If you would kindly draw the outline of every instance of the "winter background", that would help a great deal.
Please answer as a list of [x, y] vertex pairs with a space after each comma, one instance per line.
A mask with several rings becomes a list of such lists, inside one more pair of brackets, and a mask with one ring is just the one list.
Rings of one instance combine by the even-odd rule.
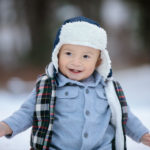
[[[29, 94], [35, 85], [35, 82], [37, 75], [43, 73], [45, 66], [50, 62], [50, 50], [52, 49], [53, 43], [56, 33], [56, 31], [63, 21], [71, 17], [80, 16], [85, 16], [100, 22], [100, 25], [106, 29], [108, 34], [108, 50], [111, 57], [114, 76], [121, 84], [125, 92], [127, 99], [132, 111], [134, 112], [145, 125], [146, 127], [150, 129], [150, 41], [150, 17], [149, 13], [150, 7], [150, 1], [132, 0], [60, 0], [32, 0], [0, 0], [0, 120], [2, 120], [10, 115], [15, 111], [18, 110], [21, 105], [27, 98]], [[18, 135], [11, 139], [0, 138], [0, 150], [29, 150], [31, 129], [28, 130]], [[135, 142], [129, 138], [127, 138], [127, 144], [128, 150], [149, 150], [150, 148], [141, 144]]]

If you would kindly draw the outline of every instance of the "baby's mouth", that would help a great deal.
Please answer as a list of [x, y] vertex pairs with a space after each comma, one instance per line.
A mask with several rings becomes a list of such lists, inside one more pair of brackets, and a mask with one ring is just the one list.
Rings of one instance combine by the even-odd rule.
[[68, 69], [73, 73], [81, 73], [83, 71], [79, 70], [73, 69]]

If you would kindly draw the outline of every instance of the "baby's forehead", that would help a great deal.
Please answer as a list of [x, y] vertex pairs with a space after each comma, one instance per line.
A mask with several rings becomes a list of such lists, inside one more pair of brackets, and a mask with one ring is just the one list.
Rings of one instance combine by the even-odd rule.
[[60, 49], [62, 51], [68, 51], [76, 53], [80, 53], [78, 52], [83, 53], [89, 53], [93, 54], [101, 52], [100, 51], [100, 50], [90, 47], [82, 45], [67, 44], [63, 44]]

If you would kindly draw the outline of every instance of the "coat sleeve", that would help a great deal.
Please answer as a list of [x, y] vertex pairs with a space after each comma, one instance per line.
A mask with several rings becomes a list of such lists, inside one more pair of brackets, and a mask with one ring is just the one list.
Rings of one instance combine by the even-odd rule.
[[140, 142], [141, 137], [146, 133], [150, 132], [149, 131], [143, 124], [131, 111], [128, 105], [128, 119], [127, 121], [125, 131], [126, 129], [126, 134], [131, 138], [137, 142]]
[[30, 94], [27, 99], [22, 105], [19, 110], [18, 110], [15, 112], [9, 117], [2, 121], [9, 125], [10, 129], [11, 128], [13, 132], [13, 134], [5, 137], [10, 138], [23, 131], [27, 129], [32, 126], [33, 118], [34, 109], [36, 100], [36, 91], [34, 88], [33, 90]]

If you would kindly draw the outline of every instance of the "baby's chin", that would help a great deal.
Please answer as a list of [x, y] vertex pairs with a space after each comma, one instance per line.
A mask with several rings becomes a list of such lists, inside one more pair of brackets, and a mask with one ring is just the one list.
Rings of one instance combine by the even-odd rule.
[[79, 81], [80, 81], [83, 79], [75, 77], [69, 76], [66, 77], [72, 80]]
[[68, 78], [72, 80], [79, 81], [85, 80], [87, 77], [83, 77], [75, 75], [71, 76], [70, 74], [69, 76], [65, 76]]

